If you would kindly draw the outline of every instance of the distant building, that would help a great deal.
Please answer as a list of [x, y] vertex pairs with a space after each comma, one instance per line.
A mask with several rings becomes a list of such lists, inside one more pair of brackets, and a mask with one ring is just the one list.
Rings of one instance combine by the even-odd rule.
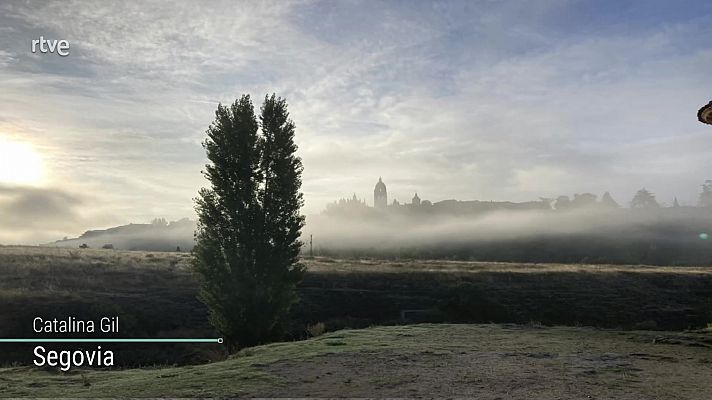
[[412, 199], [412, 204], [415, 206], [420, 206], [421, 202], [421, 200], [416, 192], [413, 198]]
[[[380, 176], [374, 188], [373, 208], [367, 205], [366, 201], [360, 199], [354, 194], [351, 198], [341, 199], [326, 205], [325, 214], [347, 216], [353, 218], [381, 218], [387, 213], [393, 215], [402, 215], [414, 218], [423, 215], [459, 215], [477, 214], [497, 210], [538, 210], [542, 209], [551, 210], [552, 199], [546, 199], [521, 203], [484, 201], [473, 201], [443, 200], [435, 203], [421, 198], [416, 191], [410, 203], [402, 203], [395, 199], [388, 203], [387, 187]], [[576, 195], [577, 204], [582, 205], [597, 204], [595, 195], [588, 193]], [[555, 209], [564, 209], [575, 205], [567, 196], [561, 196], [556, 203]], [[607, 193], [601, 201], [617, 207], [617, 205]]]
[[377, 209], [381, 209], [386, 210], [388, 202], [387, 201], [387, 190], [385, 185], [379, 176], [379, 180], [375, 186], [374, 191], [374, 207]]
[[341, 199], [327, 205], [325, 212], [328, 214], [344, 215], [357, 216], [362, 216], [366, 214], [370, 208], [367, 205], [365, 201], [360, 199], [354, 194], [351, 198]]

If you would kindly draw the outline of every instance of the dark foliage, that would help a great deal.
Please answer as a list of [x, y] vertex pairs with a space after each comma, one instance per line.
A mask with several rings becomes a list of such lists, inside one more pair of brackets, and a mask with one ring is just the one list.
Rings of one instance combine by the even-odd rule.
[[244, 95], [229, 107], [218, 105], [215, 120], [208, 130], [204, 146], [210, 161], [204, 173], [211, 184], [210, 189], [202, 188], [196, 201], [196, 210], [199, 217], [193, 266], [201, 278], [201, 298], [209, 308], [211, 321], [219, 332], [224, 335], [231, 349], [262, 343], [279, 338], [283, 321], [291, 305], [297, 300], [295, 287], [303, 275], [303, 267], [296, 261], [300, 247], [299, 236], [305, 218], [298, 213], [303, 201], [300, 192], [302, 166], [300, 159], [295, 155], [294, 124], [288, 119], [287, 104], [283, 99], [272, 96], [266, 98], [261, 111], [261, 132], [249, 95]]

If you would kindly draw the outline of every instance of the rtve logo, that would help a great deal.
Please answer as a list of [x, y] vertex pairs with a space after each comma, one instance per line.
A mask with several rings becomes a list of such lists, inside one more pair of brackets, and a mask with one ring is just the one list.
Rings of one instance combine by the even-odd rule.
[[39, 52], [46, 54], [47, 53], [55, 53], [60, 56], [65, 57], [69, 55], [70, 43], [66, 40], [52, 40], [46, 39], [41, 35], [38, 40], [33, 38], [31, 48], [32, 53], [37, 53], [39, 46]]

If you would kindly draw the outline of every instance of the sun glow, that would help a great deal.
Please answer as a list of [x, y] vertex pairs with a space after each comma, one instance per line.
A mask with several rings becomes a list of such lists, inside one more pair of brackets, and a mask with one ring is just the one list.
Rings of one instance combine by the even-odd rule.
[[26, 143], [8, 140], [0, 137], [0, 183], [19, 184], [28, 184], [30, 185], [39, 183], [43, 177], [43, 164], [40, 156], [30, 144]]

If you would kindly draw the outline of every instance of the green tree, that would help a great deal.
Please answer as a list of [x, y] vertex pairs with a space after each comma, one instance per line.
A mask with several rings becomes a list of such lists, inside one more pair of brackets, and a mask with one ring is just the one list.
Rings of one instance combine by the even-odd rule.
[[597, 196], [593, 194], [589, 193], [578, 194], [574, 194], [574, 198], [569, 205], [574, 208], [578, 208], [589, 207], [595, 205], [597, 201]]
[[617, 202], [613, 199], [609, 192], [605, 192], [601, 199], [600, 203], [602, 207], [609, 208], [619, 208], [619, 206]]
[[263, 332], [279, 330], [292, 304], [297, 301], [296, 285], [302, 280], [305, 268], [297, 261], [302, 244], [299, 239], [304, 223], [304, 216], [300, 214], [300, 209], [303, 205], [303, 197], [299, 191], [301, 186], [302, 163], [300, 158], [296, 156], [297, 146], [294, 141], [295, 125], [289, 118], [286, 101], [274, 95], [266, 97], [261, 109], [260, 120], [263, 134], [259, 143], [261, 157], [260, 164], [260, 176], [262, 180], [258, 195], [262, 209], [260, 225], [263, 229], [258, 256], [263, 266], [260, 270], [267, 284], [261, 289], [266, 292], [257, 297], [263, 302], [258, 304], [258, 310], [270, 316], [270, 319], [256, 318], [267, 325], [259, 328]]
[[632, 200], [630, 204], [630, 208], [659, 208], [660, 206], [656, 200], [655, 195], [647, 190], [648, 189], [643, 188], [638, 191]]
[[706, 180], [702, 186], [702, 191], [699, 196], [699, 207], [712, 207], [712, 180]]
[[219, 105], [203, 145], [209, 160], [204, 173], [212, 187], [200, 189], [196, 204], [198, 219], [193, 265], [201, 280], [200, 298], [209, 308], [211, 322], [225, 338], [230, 350], [266, 342], [278, 338], [282, 322], [296, 298], [296, 284], [301, 280], [304, 269], [297, 261], [300, 244], [298, 238], [305, 219], [299, 213], [303, 198], [299, 192], [301, 184], [301, 161], [295, 154], [294, 125], [288, 118], [285, 100], [268, 97], [262, 109], [262, 134], [249, 95], [244, 95], [230, 106]]
[[559, 210], [565, 210], [570, 208], [571, 206], [571, 202], [568, 196], [562, 195], [556, 199], [556, 200], [554, 204], [554, 209]]

